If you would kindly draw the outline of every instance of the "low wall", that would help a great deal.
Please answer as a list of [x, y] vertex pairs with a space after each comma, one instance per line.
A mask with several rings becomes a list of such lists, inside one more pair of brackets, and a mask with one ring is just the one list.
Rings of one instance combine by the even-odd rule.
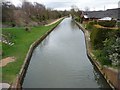
[[[57, 25], [50, 30], [48, 31], [36, 41], [31, 45], [27, 54], [25, 60], [19, 73], [17, 76], [16, 80], [12, 83], [9, 89], [10, 90], [14, 90], [12, 89], [17, 90], [21, 90], [22, 89], [22, 85], [26, 72], [31, 59], [32, 55], [33, 52], [36, 47], [49, 35], [60, 23], [57, 24]], [[63, 19], [65, 18], [61, 18], [61, 22]]]
[[101, 64], [94, 59], [96, 58], [94, 58], [92, 53], [91, 50], [91, 45], [90, 47], [91, 43], [90, 45], [90, 39], [87, 33], [88, 33], [87, 30], [84, 29], [79, 23], [75, 21], [79, 28], [84, 32], [86, 45], [87, 50], [87, 54], [89, 58], [93, 65], [95, 65], [100, 72], [106, 80], [109, 85], [110, 85], [113, 90], [120, 90], [120, 79], [118, 70], [114, 70], [113, 68], [110, 68], [106, 66], [101, 66]]

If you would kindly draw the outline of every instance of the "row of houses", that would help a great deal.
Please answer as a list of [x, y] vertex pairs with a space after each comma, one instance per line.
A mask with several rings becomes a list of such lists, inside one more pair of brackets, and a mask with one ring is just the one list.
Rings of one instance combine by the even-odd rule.
[[114, 9], [108, 9], [105, 11], [84, 11], [83, 14], [84, 18], [87, 19], [100, 19], [103, 20], [101, 19], [106, 20], [104, 19], [110, 20], [114, 19], [115, 20], [120, 21], [120, 8], [116, 8]]

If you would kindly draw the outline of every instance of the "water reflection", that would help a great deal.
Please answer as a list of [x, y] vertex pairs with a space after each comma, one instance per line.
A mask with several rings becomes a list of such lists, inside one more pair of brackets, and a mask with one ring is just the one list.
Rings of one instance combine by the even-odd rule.
[[94, 69], [93, 71], [95, 80], [99, 86], [99, 88], [103, 89], [104, 88], [109, 89], [107, 90], [112, 90], [108, 84], [107, 83], [105, 79], [104, 80], [104, 76], [103, 78], [101, 74], [95, 66], [94, 67], [93, 65]]
[[41, 42], [41, 48], [45, 46], [49, 43], [49, 36], [50, 38], [49, 34], [44, 40], [44, 42]]
[[73, 31], [76, 30], [76, 25], [74, 21], [75, 20], [71, 20], [71, 24], [70, 22], [71, 26], [71, 27]]

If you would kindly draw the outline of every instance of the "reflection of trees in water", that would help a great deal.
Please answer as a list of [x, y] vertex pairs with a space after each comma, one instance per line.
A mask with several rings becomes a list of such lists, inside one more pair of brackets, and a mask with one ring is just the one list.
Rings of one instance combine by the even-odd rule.
[[40, 44], [40, 48], [42, 48], [48, 44], [50, 35], [48, 35]]
[[99, 86], [100, 89], [103, 90], [101, 89], [105, 88], [105, 90], [112, 90], [102, 75], [95, 66], [92, 67], [94, 68], [93, 71], [95, 80]]
[[77, 28], [76, 24], [74, 20], [70, 20], [72, 21], [70, 22], [72, 30], [76, 30], [78, 27]]
[[36, 48], [34, 51], [34, 55], [35, 54], [39, 53], [40, 50], [41, 52], [48, 43], [49, 41], [49, 37], [51, 36], [48, 35]]

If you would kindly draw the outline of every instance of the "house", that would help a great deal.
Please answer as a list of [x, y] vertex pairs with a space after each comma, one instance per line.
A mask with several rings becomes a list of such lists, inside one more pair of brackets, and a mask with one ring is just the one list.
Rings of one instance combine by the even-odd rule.
[[90, 20], [97, 19], [97, 20], [105, 17], [110, 17], [117, 20], [120, 20], [120, 8], [117, 8], [113, 9], [108, 9], [105, 11], [85, 11], [83, 12], [85, 16], [86, 14]]

